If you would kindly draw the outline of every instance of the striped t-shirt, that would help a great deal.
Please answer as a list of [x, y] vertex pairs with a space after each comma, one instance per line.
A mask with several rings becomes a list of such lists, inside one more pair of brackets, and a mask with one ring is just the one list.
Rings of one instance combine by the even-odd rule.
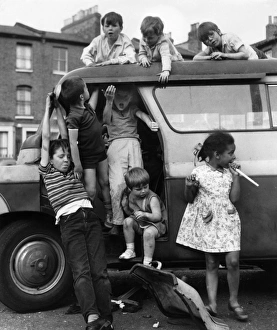
[[90, 199], [82, 183], [79, 179], [74, 179], [74, 172], [72, 168], [66, 173], [63, 173], [54, 168], [49, 162], [46, 167], [39, 165], [39, 173], [42, 175], [48, 195], [49, 200], [56, 214], [60, 208], [72, 202], [84, 199]]

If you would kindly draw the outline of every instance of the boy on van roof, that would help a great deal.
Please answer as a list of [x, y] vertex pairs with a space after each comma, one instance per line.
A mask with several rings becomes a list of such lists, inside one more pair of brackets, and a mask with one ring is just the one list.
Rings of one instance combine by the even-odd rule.
[[161, 19], [158, 17], [146, 16], [141, 24], [141, 32], [143, 37], [140, 42], [138, 58], [139, 60], [139, 64], [146, 68], [151, 66], [151, 62], [162, 62], [162, 71], [159, 75], [159, 82], [163, 83], [167, 83], [171, 70], [171, 61], [183, 61], [182, 57], [168, 37], [164, 35], [163, 31], [164, 25]]
[[83, 63], [87, 66], [102, 66], [106, 65], [115, 64], [136, 63], [135, 50], [133, 45], [131, 41], [125, 34], [121, 33], [123, 26], [123, 20], [121, 15], [114, 12], [109, 12], [101, 19], [101, 23], [104, 34], [100, 35], [93, 39], [89, 46], [85, 47], [82, 54], [81, 59]]
[[198, 28], [198, 39], [204, 43], [208, 47], [194, 56], [193, 60], [222, 60], [226, 59], [237, 60], [249, 60], [261, 58], [267, 58], [265, 54], [261, 51], [257, 50], [259, 54], [249, 45], [244, 43], [238, 36], [232, 33], [225, 33], [223, 34], [216, 24], [212, 22], [203, 22]]

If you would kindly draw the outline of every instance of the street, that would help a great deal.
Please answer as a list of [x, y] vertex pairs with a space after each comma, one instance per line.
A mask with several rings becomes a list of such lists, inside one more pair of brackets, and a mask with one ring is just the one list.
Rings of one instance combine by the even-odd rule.
[[[218, 317], [222, 319], [232, 330], [272, 330], [277, 328], [277, 283], [276, 279], [273, 275], [255, 267], [253, 270], [241, 270], [240, 302], [249, 315], [249, 321], [245, 323], [237, 322], [227, 308], [228, 298], [228, 289], [226, 279], [226, 270], [220, 270], [218, 300]], [[19, 314], [12, 311], [0, 303], [1, 322], [0, 325], [0, 330], [68, 330], [85, 329], [85, 324], [80, 314], [72, 315], [64, 315], [70, 302], [66, 305], [54, 310], [24, 314]], [[166, 330], [175, 329], [198, 330], [196, 326], [191, 320], [187, 320], [185, 325], [172, 325], [167, 322], [167, 317], [161, 313], [157, 306], [156, 301], [147, 293], [143, 303], [142, 309], [135, 313], [123, 313], [121, 309], [114, 312], [114, 324], [115, 330], [129, 330], [133, 329], [137, 330], [152, 329], [155, 323], [159, 322], [159, 328]], [[176, 276], [180, 278], [185, 275], [187, 278], [187, 283], [194, 287], [199, 292], [205, 304], [207, 301], [205, 282], [205, 270], [183, 270], [174, 272]], [[130, 288], [135, 284], [134, 279], [126, 272], [114, 272], [113, 270], [110, 274], [114, 295], [120, 295]]]

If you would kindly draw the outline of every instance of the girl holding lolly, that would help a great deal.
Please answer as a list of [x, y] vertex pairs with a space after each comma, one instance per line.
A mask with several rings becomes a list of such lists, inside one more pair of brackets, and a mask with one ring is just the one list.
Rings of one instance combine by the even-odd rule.
[[217, 304], [218, 272], [220, 261], [225, 257], [227, 272], [227, 279], [230, 293], [228, 307], [239, 321], [248, 321], [248, 316], [238, 302], [238, 294], [240, 273], [239, 266], [239, 260], [241, 228], [239, 215], [233, 203], [239, 200], [240, 192], [240, 183], [239, 174], [235, 171], [239, 166], [234, 163], [236, 147], [234, 143], [234, 139], [228, 132], [219, 130], [211, 133], [205, 141], [197, 156], [198, 160], [204, 164], [193, 169], [192, 174], [186, 178], [185, 193], [185, 198], [188, 203], [179, 229], [176, 242], [179, 244], [205, 252], [206, 270], [206, 284], [209, 303], [206, 307], [209, 313], [213, 316], [217, 316]]

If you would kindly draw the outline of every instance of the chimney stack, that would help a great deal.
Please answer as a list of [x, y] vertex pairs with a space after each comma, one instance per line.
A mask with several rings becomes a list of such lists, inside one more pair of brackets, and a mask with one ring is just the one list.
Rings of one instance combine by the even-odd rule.
[[272, 16], [269, 16], [269, 20], [267, 25], [266, 26], [266, 39], [268, 39], [275, 38], [277, 33], [277, 16], [274, 16], [273, 19], [273, 23], [272, 20]]

